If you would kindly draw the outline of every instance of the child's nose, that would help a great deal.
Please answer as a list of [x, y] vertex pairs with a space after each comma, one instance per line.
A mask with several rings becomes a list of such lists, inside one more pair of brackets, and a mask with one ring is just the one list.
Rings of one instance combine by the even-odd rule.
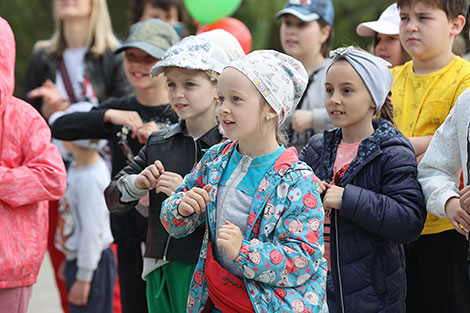
[[174, 96], [177, 98], [182, 98], [184, 95], [183, 88], [179, 87], [175, 87], [174, 92]]
[[413, 32], [417, 31], [417, 24], [414, 18], [409, 18], [409, 19], [406, 25], [406, 30], [409, 32]]

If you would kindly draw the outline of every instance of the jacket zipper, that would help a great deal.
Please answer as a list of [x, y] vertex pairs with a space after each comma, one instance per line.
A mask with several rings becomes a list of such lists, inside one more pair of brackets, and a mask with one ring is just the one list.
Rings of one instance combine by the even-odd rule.
[[341, 308], [341, 312], [345, 313], [344, 308], [343, 294], [342, 287], [342, 282], [340, 265], [339, 256], [339, 241], [338, 224], [338, 220], [337, 211], [336, 210], [334, 211], [335, 215], [335, 227], [336, 255], [336, 264], [338, 273], [339, 289], [339, 297]]
[[216, 219], [216, 225], [220, 225], [220, 216], [224, 210], [227, 197], [231, 192], [231, 191], [235, 189], [242, 180], [244, 177], [244, 175], [240, 175], [247, 172], [249, 167], [249, 159], [245, 156], [244, 155], [240, 161], [240, 164], [234, 171], [231, 175], [226, 185], [226, 189], [222, 195], [221, 203], [220, 207], [221, 209], [220, 214], [217, 214]]
[[197, 144], [196, 139], [193, 138], [194, 146], [195, 150], [194, 159], [193, 169], [194, 167], [197, 163]]
[[[162, 260], [167, 261], [167, 255], [169, 247], [170, 239], [171, 241], [171, 236], [169, 236], [166, 242], [163, 256]], [[197, 144], [196, 139], [193, 138], [194, 147], [195, 149], [194, 156], [194, 160], [193, 169], [197, 162]]]
[[164, 252], [162, 260], [165, 261], [167, 261], [167, 253], [169, 248], [169, 244], [170, 242], [171, 236], [168, 236], [165, 246]]

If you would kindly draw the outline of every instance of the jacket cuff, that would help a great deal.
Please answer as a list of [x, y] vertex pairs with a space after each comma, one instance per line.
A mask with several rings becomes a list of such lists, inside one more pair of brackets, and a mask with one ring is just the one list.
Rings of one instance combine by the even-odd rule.
[[250, 246], [250, 241], [244, 240], [243, 239], [239, 254], [238, 258], [233, 261], [235, 265], [239, 267], [242, 271], [243, 273], [244, 269], [245, 268], [243, 268], [247, 261], [249, 257], [248, 257]]
[[91, 282], [93, 277], [94, 271], [94, 270], [83, 268], [78, 268], [78, 270], [75, 278], [78, 280], [84, 281], [87, 282]]
[[344, 190], [342, 198], [342, 204], [341, 208], [338, 213], [339, 214], [343, 217], [349, 220], [352, 220], [354, 216], [356, 209], [357, 204], [356, 199], [359, 199], [361, 191], [361, 187], [360, 189], [359, 187], [349, 184], [344, 187]]
[[141, 189], [137, 187], [135, 182], [138, 175], [136, 174], [132, 174], [130, 175], [125, 175], [120, 178], [117, 182], [118, 189], [119, 189], [122, 195], [121, 196], [120, 201], [125, 203], [135, 201], [147, 195], [148, 189]]
[[432, 195], [431, 196], [428, 200], [426, 204], [426, 208], [428, 212], [440, 218], [447, 218], [447, 216], [445, 210], [445, 205], [449, 199], [453, 197], [460, 198], [459, 194], [452, 190], [443, 190], [438, 193], [436, 193], [436, 196]]

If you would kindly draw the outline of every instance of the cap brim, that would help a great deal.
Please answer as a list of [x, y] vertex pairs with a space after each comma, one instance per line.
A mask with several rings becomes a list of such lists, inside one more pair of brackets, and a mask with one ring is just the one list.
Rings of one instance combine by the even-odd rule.
[[367, 22], [361, 23], [357, 26], [356, 31], [356, 33], [360, 36], [372, 36], [376, 34], [374, 33], [379, 33], [387, 35], [398, 35], [399, 33], [399, 25], [381, 21], [374, 21], [370, 22]]
[[115, 50], [114, 53], [117, 54], [123, 51], [128, 48], [136, 48], [142, 50], [153, 57], [157, 59], [161, 59], [165, 53], [166, 50], [143, 41], [129, 41], [131, 42], [126, 42]]
[[278, 18], [285, 14], [289, 14], [293, 15], [301, 20], [305, 22], [310, 22], [318, 20], [320, 17], [320, 15], [316, 13], [312, 13], [307, 15], [303, 14], [296, 10], [292, 8], [284, 8], [276, 14], [276, 18]]

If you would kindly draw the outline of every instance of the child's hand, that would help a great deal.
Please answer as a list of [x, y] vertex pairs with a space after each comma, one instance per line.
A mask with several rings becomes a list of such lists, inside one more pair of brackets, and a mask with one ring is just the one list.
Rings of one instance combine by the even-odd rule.
[[329, 187], [327, 187], [328, 185], [329, 184], [324, 181], [320, 181], [318, 182], [319, 186], [319, 193], [321, 194]]
[[156, 123], [152, 121], [150, 122], [144, 124], [144, 125], [137, 129], [136, 133], [138, 140], [141, 144], [145, 144], [148, 138], [152, 132], [160, 130], [160, 129]]
[[77, 306], [85, 306], [87, 303], [91, 285], [91, 284], [92, 283], [79, 280], [76, 280], [72, 286], [69, 292], [68, 298], [69, 302]]
[[155, 163], [146, 167], [137, 177], [135, 183], [137, 188], [142, 189], [148, 189], [150, 190], [156, 187], [158, 179], [159, 179], [160, 175], [164, 173], [164, 168], [162, 164], [158, 159]]
[[219, 229], [217, 241], [217, 245], [221, 247], [225, 250], [227, 254], [232, 260], [236, 260], [239, 256], [243, 238], [243, 236], [239, 227], [233, 224], [226, 220], [225, 225], [224, 225]]
[[194, 187], [185, 194], [180, 203], [177, 210], [178, 210], [179, 214], [185, 217], [194, 214], [198, 214], [202, 211], [205, 211], [206, 207], [209, 203], [210, 199], [208, 193], [211, 190], [212, 186], [210, 183], [202, 188]]
[[[451, 223], [456, 230], [461, 234], [466, 236], [470, 227], [470, 217], [469, 213], [460, 206], [460, 202], [458, 198], [453, 197], [448, 200], [445, 205], [445, 211], [448, 218]], [[465, 228], [465, 230], [461, 228]]]
[[464, 209], [466, 212], [470, 213], [470, 186], [467, 186], [461, 190], [460, 193], [460, 199], [459, 204], [460, 202], [460, 207]]
[[32, 90], [28, 93], [28, 97], [32, 99], [37, 98], [42, 98], [43, 102], [41, 109], [41, 113], [47, 120], [54, 112], [61, 111], [65, 111], [69, 106], [67, 99], [63, 99], [55, 84], [50, 80], [46, 80], [41, 86], [36, 88]]
[[61, 262], [57, 271], [57, 277], [62, 280], [65, 281], [66, 277], [65, 279], [65, 260]]
[[313, 112], [309, 110], [295, 110], [293, 113], [291, 121], [292, 129], [297, 132], [301, 133], [308, 129], [313, 127]]
[[104, 122], [108, 122], [117, 125], [127, 126], [131, 128], [132, 134], [132, 138], [135, 138], [138, 130], [143, 124], [143, 122], [139, 114], [135, 111], [119, 110], [113, 109], [109, 109], [105, 111], [104, 118]]
[[325, 210], [333, 209], [340, 210], [342, 205], [342, 197], [344, 192], [344, 188], [333, 185], [332, 185], [325, 183], [326, 187], [328, 188], [325, 195], [323, 199], [323, 206]]
[[168, 197], [169, 196], [181, 185], [183, 181], [183, 176], [182, 178], [179, 174], [172, 172], [167, 171], [160, 175], [160, 176], [157, 182], [156, 187], [156, 193], [164, 192]]

